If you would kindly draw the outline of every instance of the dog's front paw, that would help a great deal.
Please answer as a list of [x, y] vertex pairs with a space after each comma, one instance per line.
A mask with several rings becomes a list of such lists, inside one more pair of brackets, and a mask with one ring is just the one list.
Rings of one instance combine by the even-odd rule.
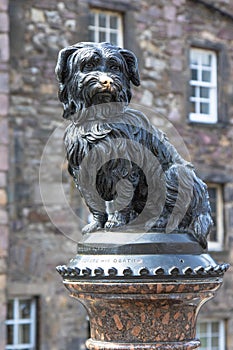
[[121, 227], [125, 224], [117, 221], [112, 220], [108, 220], [105, 224], [104, 228], [107, 230], [115, 229], [116, 228]]
[[105, 224], [104, 228], [107, 230], [110, 230], [116, 228], [121, 227], [127, 224], [127, 221], [125, 216], [118, 212], [113, 213], [115, 214], [110, 214], [108, 218], [108, 220]]
[[162, 228], [161, 229], [166, 227], [168, 220], [167, 222], [167, 218], [161, 217], [159, 219], [155, 218], [157, 219], [151, 219], [146, 222], [145, 227], [146, 231], [149, 232], [153, 232], [153, 230]]
[[83, 235], [97, 231], [103, 228], [103, 224], [98, 221], [94, 220], [93, 221], [85, 226], [84, 227], [82, 230], [82, 233]]

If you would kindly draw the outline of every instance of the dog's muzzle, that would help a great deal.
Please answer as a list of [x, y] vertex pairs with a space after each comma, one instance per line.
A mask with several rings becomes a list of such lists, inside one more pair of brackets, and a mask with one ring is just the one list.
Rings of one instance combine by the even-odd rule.
[[113, 100], [113, 96], [115, 95], [114, 82], [112, 78], [106, 75], [101, 75], [98, 82], [100, 86], [99, 91], [92, 96], [92, 103], [95, 104], [112, 102]]
[[84, 100], [90, 104], [95, 104], [93, 105], [104, 103], [115, 102], [119, 102], [119, 97], [122, 91], [122, 85], [118, 77], [111, 77], [104, 73], [100, 73], [102, 74], [97, 74], [93, 76], [90, 75], [84, 79], [83, 84], [84, 89], [83, 94]]

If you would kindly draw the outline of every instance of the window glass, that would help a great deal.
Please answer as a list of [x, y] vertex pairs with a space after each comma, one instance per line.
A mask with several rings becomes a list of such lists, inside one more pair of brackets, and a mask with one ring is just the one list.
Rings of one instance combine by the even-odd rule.
[[12, 315], [14, 315], [13, 310], [14, 310], [13, 308], [14, 304], [13, 300], [9, 300], [7, 304], [7, 319], [13, 319], [14, 316]]
[[191, 122], [213, 123], [217, 123], [217, 56], [215, 52], [201, 49], [192, 48], [190, 52], [190, 80], [191, 90], [190, 99], [190, 109], [189, 118]]
[[225, 350], [225, 327], [224, 320], [215, 321], [211, 320], [206, 320], [208, 321], [199, 321], [197, 324], [197, 336], [200, 340], [201, 342], [200, 350]]
[[30, 299], [22, 298], [15, 298], [9, 300], [7, 304], [7, 317], [6, 324], [7, 344], [4, 350], [35, 350], [36, 319], [36, 303], [34, 298]]
[[208, 100], [209, 96], [209, 89], [205, 87], [200, 87], [200, 97], [205, 98], [207, 98]]
[[114, 16], [110, 16], [110, 27], [113, 29], [117, 29], [118, 27], [118, 17]]
[[99, 26], [102, 27], [106, 27], [106, 15], [105, 14], [101, 14], [100, 12], [99, 17]]
[[221, 185], [212, 183], [209, 183], [208, 186], [209, 199], [211, 210], [211, 214], [213, 221], [213, 226], [208, 237], [208, 245], [210, 250], [220, 250], [223, 248], [224, 236], [223, 214], [223, 189]]
[[26, 300], [20, 300], [19, 303], [19, 318], [23, 319], [26, 318], [30, 318], [31, 304], [31, 300], [30, 300], [24, 299]]
[[115, 33], [110, 33], [110, 41], [113, 45], [117, 45], [117, 34]]
[[106, 37], [106, 33], [102, 31], [100, 31], [99, 34], [99, 41], [101, 42], [103, 42], [107, 41]]
[[123, 47], [123, 29], [122, 23], [123, 23], [121, 14], [117, 12], [106, 11], [94, 9], [90, 10], [89, 25], [88, 29], [89, 31], [89, 40], [95, 42], [109, 42], [116, 45]]
[[11, 345], [12, 343], [13, 345], [13, 325], [7, 325], [7, 344]]

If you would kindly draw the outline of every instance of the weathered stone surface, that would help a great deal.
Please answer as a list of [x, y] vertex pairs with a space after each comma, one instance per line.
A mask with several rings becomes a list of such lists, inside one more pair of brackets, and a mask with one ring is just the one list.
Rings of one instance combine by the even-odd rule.
[[0, 61], [5, 62], [7, 62], [9, 58], [9, 42], [8, 35], [6, 34], [0, 34]]
[[9, 230], [7, 226], [3, 226], [1, 223], [0, 228], [0, 255], [1, 259], [2, 257], [6, 258], [8, 256], [9, 234]]
[[0, 32], [7, 32], [9, 28], [9, 21], [7, 13], [0, 13]]
[[0, 143], [0, 171], [7, 171], [8, 169], [8, 149], [5, 145], [1, 145]]
[[2, 189], [0, 189], [0, 206], [6, 206], [7, 202], [7, 198], [6, 191]]
[[8, 122], [6, 118], [1, 118], [0, 116], [0, 143], [3, 144], [8, 144], [9, 139]]
[[8, 73], [0, 73], [0, 93], [8, 93], [9, 87], [8, 85], [9, 81]]
[[2, 188], [6, 186], [6, 173], [4, 172], [0, 172], [0, 188]]
[[[11, 20], [11, 62], [8, 68], [9, 50], [9, 41], [7, 32], [0, 32], [0, 73], [10, 72], [10, 96], [11, 104], [9, 113], [7, 92], [0, 94], [0, 115], [7, 116], [10, 123], [10, 145], [7, 147], [4, 131], [0, 140], [0, 157], [0, 188], [5, 190], [6, 182], [10, 183], [9, 191], [10, 201], [11, 247], [17, 247], [17, 257], [29, 256], [25, 259], [17, 260], [13, 251], [8, 264], [9, 277], [8, 296], [13, 292], [19, 295], [41, 295], [41, 348], [61, 350], [84, 347], [83, 339], [87, 339], [87, 324], [83, 308], [66, 294], [54, 269], [56, 265], [65, 263], [76, 252], [76, 243], [64, 236], [47, 218], [38, 194], [38, 176], [43, 149], [50, 136], [62, 121], [62, 112], [57, 97], [57, 84], [54, 74], [54, 68], [58, 52], [61, 48], [82, 40], [88, 40], [88, 22], [89, 6], [87, 1], [79, 0], [62, 1], [50, 0], [9, 0]], [[206, 43], [221, 43], [220, 57], [223, 49], [231, 69], [233, 64], [231, 20], [191, 0], [124, 1], [124, 5], [132, 7], [129, 15], [134, 22], [133, 35], [137, 48], [133, 47], [134, 43], [125, 40], [125, 47], [138, 50], [142, 85], [134, 91], [135, 103], [140, 105], [145, 90], [148, 90], [146, 101], [152, 110], [150, 118], [164, 130], [169, 120], [181, 136], [189, 149], [189, 156], [197, 169], [206, 179], [226, 184], [224, 212], [226, 216], [225, 234], [226, 250], [232, 251], [233, 231], [231, 220], [233, 203], [231, 191], [233, 184], [232, 141], [233, 137], [232, 106], [232, 92], [233, 71], [223, 64], [224, 80], [220, 84], [224, 86], [224, 93], [228, 106], [227, 120], [231, 122], [224, 127], [204, 125], [189, 125], [187, 121], [188, 111], [188, 99], [187, 84], [189, 77], [188, 57], [190, 45], [199, 43], [205, 47]], [[232, 322], [232, 301], [233, 277], [231, 271], [221, 292], [209, 306], [207, 311], [203, 309], [203, 316], [208, 317], [227, 311], [228, 336], [229, 350], [233, 347]], [[58, 160], [63, 151], [57, 141], [49, 147], [50, 160], [54, 159], [52, 169], [48, 170], [45, 178], [57, 182], [61, 175]], [[67, 198], [72, 198], [72, 210], [80, 216], [84, 211], [79, 197], [75, 189], [71, 185], [65, 170], [62, 174]], [[68, 231], [74, 230], [74, 239], [80, 236], [78, 223], [64, 222], [64, 211], [60, 204], [54, 209], [54, 202], [50, 204], [56, 213], [62, 228], [69, 226]], [[226, 11], [232, 6], [231, 1], [216, 0], [213, 4]], [[0, 335], [4, 334], [5, 304], [0, 302], [0, 315], [3, 327], [0, 331]], [[8, 0], [0, 0], [0, 12], [6, 13], [8, 6]], [[113, 11], [116, 2], [96, 2], [92, 4], [106, 5]], [[8, 221], [5, 209], [0, 215], [0, 223]], [[224, 260], [233, 262], [233, 253], [225, 253]], [[6, 181], [8, 167], [7, 152], [10, 152], [10, 175]], [[137, 334], [138, 330], [129, 321], [127, 327]], [[22, 261], [31, 264], [24, 272], [21, 267]], [[125, 20], [125, 33], [132, 29], [130, 24]], [[0, 337], [0, 348], [5, 349], [4, 338]], [[53, 19], [53, 12], [58, 20], [59, 27]], [[51, 188], [52, 202], [56, 191]], [[162, 118], [158, 121], [157, 113], [162, 112]], [[174, 135], [173, 129], [168, 125], [167, 129]], [[38, 278], [34, 275], [35, 271], [39, 274]], [[62, 132], [59, 137], [62, 144]], [[28, 241], [28, 247], [22, 244]], [[222, 98], [219, 96], [220, 108]], [[33, 190], [37, 187], [36, 196]]]

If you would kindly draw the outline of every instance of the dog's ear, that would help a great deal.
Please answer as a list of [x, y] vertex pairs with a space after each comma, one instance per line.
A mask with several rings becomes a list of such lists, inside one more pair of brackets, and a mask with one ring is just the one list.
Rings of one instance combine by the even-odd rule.
[[66, 78], [68, 77], [70, 70], [70, 68], [67, 63], [68, 59], [73, 53], [79, 49], [84, 47], [84, 43], [80, 43], [73, 45], [63, 49], [59, 52], [57, 62], [55, 69], [55, 73], [59, 82], [59, 91], [58, 95], [60, 100], [63, 104], [64, 110], [63, 116], [66, 120], [69, 116], [75, 113], [76, 109], [73, 102], [69, 100], [68, 92], [67, 91]]
[[122, 55], [126, 62], [128, 72], [129, 76], [130, 79], [135, 86], [139, 86], [140, 85], [140, 81], [138, 65], [137, 59], [134, 53], [128, 50], [124, 49], [120, 49], [119, 53]]
[[69, 56], [77, 50], [77, 48], [73, 46], [71, 46], [61, 50], [58, 55], [57, 63], [55, 69], [55, 73], [59, 82], [60, 83], [64, 83], [64, 81], [66, 77], [68, 72], [67, 69], [67, 61]]

